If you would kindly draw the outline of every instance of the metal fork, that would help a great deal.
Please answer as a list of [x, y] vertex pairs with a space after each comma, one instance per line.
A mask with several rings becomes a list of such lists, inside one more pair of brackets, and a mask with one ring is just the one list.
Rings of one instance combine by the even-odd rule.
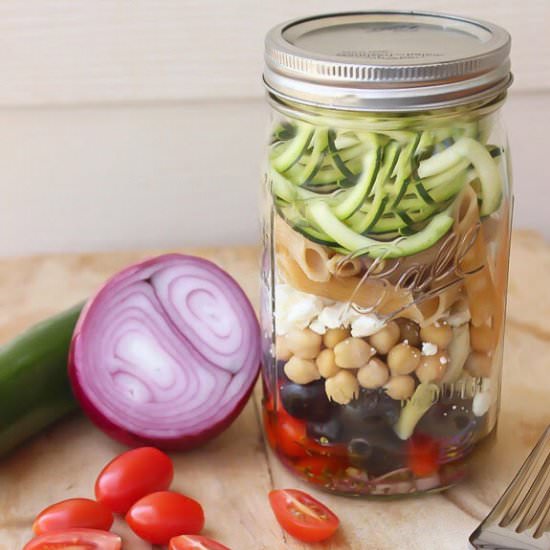
[[547, 530], [550, 526], [550, 426], [549, 426], [503, 495], [488, 516], [472, 534], [469, 540], [474, 548], [488, 550], [550, 550], [550, 535]]

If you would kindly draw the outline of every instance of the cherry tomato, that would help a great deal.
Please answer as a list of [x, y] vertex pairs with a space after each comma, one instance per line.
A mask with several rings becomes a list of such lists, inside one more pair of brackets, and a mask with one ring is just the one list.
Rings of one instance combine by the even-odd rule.
[[23, 550], [58, 550], [62, 549], [73, 550], [121, 550], [121, 538], [116, 534], [104, 531], [92, 529], [70, 529], [52, 533], [44, 534], [33, 539], [26, 544]]
[[304, 444], [307, 440], [306, 427], [306, 423], [283, 413], [279, 413], [276, 421], [275, 430], [276, 446], [285, 456], [297, 458], [307, 456], [306, 448]]
[[271, 392], [267, 391], [265, 387], [265, 382], [264, 384], [264, 388], [263, 407], [267, 412], [272, 412], [275, 410], [274, 403], [273, 394], [272, 396]]
[[115, 513], [125, 514], [136, 501], [150, 493], [168, 489], [173, 479], [173, 464], [170, 458], [163, 452], [153, 447], [142, 447], [125, 452], [107, 464], [97, 478], [95, 486], [95, 493], [97, 500], [105, 505]]
[[285, 455], [289, 457], [298, 458], [309, 456], [313, 454], [325, 455], [333, 451], [332, 447], [329, 449], [325, 446], [319, 444], [307, 436], [305, 422], [297, 419], [286, 413], [280, 411], [276, 420], [275, 435], [277, 448]]
[[128, 524], [137, 535], [153, 544], [162, 545], [167, 544], [171, 538], [184, 534], [196, 535], [203, 529], [205, 520], [203, 509], [197, 501], [178, 493], [169, 491], [159, 491], [143, 497], [132, 506], [126, 515], [126, 520]]
[[32, 527], [35, 534], [39, 535], [56, 531], [65, 530], [75, 528], [83, 528], [103, 530], [108, 531], [113, 523], [114, 518], [110, 510], [101, 504], [93, 500], [80, 498], [76, 498], [59, 502], [50, 506], [39, 513], [34, 522]]
[[332, 536], [339, 526], [339, 518], [324, 505], [306, 493], [293, 489], [271, 491], [269, 495], [270, 503], [278, 522], [284, 530], [296, 538], [304, 542], [322, 542]]
[[295, 418], [285, 412], [279, 411], [275, 426], [273, 428], [277, 447], [284, 455], [294, 458], [300, 458], [318, 455], [325, 456], [340, 456], [344, 457], [348, 454], [345, 446], [341, 445], [321, 445], [307, 435], [305, 422]]
[[275, 450], [276, 444], [276, 435], [273, 420], [273, 415], [264, 408], [263, 411], [263, 416], [264, 428], [267, 440], [271, 448]]
[[429, 436], [421, 434], [416, 434], [408, 441], [408, 467], [416, 476], [421, 477], [429, 476], [437, 471], [439, 467], [439, 460], [440, 450], [438, 442]]
[[170, 539], [169, 550], [230, 550], [229, 548], [214, 540], [198, 535], [181, 535], [181, 536]]

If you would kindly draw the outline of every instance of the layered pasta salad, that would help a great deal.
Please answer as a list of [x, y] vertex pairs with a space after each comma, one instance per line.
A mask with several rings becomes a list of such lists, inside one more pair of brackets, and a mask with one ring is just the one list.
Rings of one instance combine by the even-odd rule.
[[505, 149], [497, 140], [498, 132], [492, 112], [459, 113], [420, 120], [405, 116], [388, 119], [347, 116], [336, 118], [317, 113], [307, 117], [278, 116], [272, 129], [265, 179], [269, 208], [266, 218], [266, 250], [264, 276], [265, 384], [264, 417], [268, 440], [284, 462], [303, 478], [333, 491], [357, 494], [399, 494], [442, 489], [464, 476], [467, 455], [495, 426], [508, 259], [510, 206]]

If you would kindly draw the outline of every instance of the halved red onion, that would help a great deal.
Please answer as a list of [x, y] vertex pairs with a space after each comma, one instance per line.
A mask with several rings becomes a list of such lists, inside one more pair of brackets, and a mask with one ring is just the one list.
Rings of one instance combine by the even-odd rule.
[[260, 329], [253, 309], [247, 297], [234, 279], [213, 263], [201, 258], [177, 254], [168, 254], [131, 266], [109, 279], [84, 308], [74, 333], [69, 360], [69, 373], [74, 393], [90, 419], [113, 438], [131, 445], [151, 444], [164, 449], [183, 449], [193, 447], [217, 435], [233, 421], [245, 405], [257, 377], [260, 361]]

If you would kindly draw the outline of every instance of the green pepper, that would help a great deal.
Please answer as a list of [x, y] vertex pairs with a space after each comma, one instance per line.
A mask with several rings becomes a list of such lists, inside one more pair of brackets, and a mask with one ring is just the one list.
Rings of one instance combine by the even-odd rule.
[[33, 326], [17, 337], [0, 348], [0, 456], [6, 454], [18, 445], [73, 410], [77, 409], [77, 403], [73, 396], [67, 373], [67, 361], [72, 334], [83, 305], [79, 305]]

